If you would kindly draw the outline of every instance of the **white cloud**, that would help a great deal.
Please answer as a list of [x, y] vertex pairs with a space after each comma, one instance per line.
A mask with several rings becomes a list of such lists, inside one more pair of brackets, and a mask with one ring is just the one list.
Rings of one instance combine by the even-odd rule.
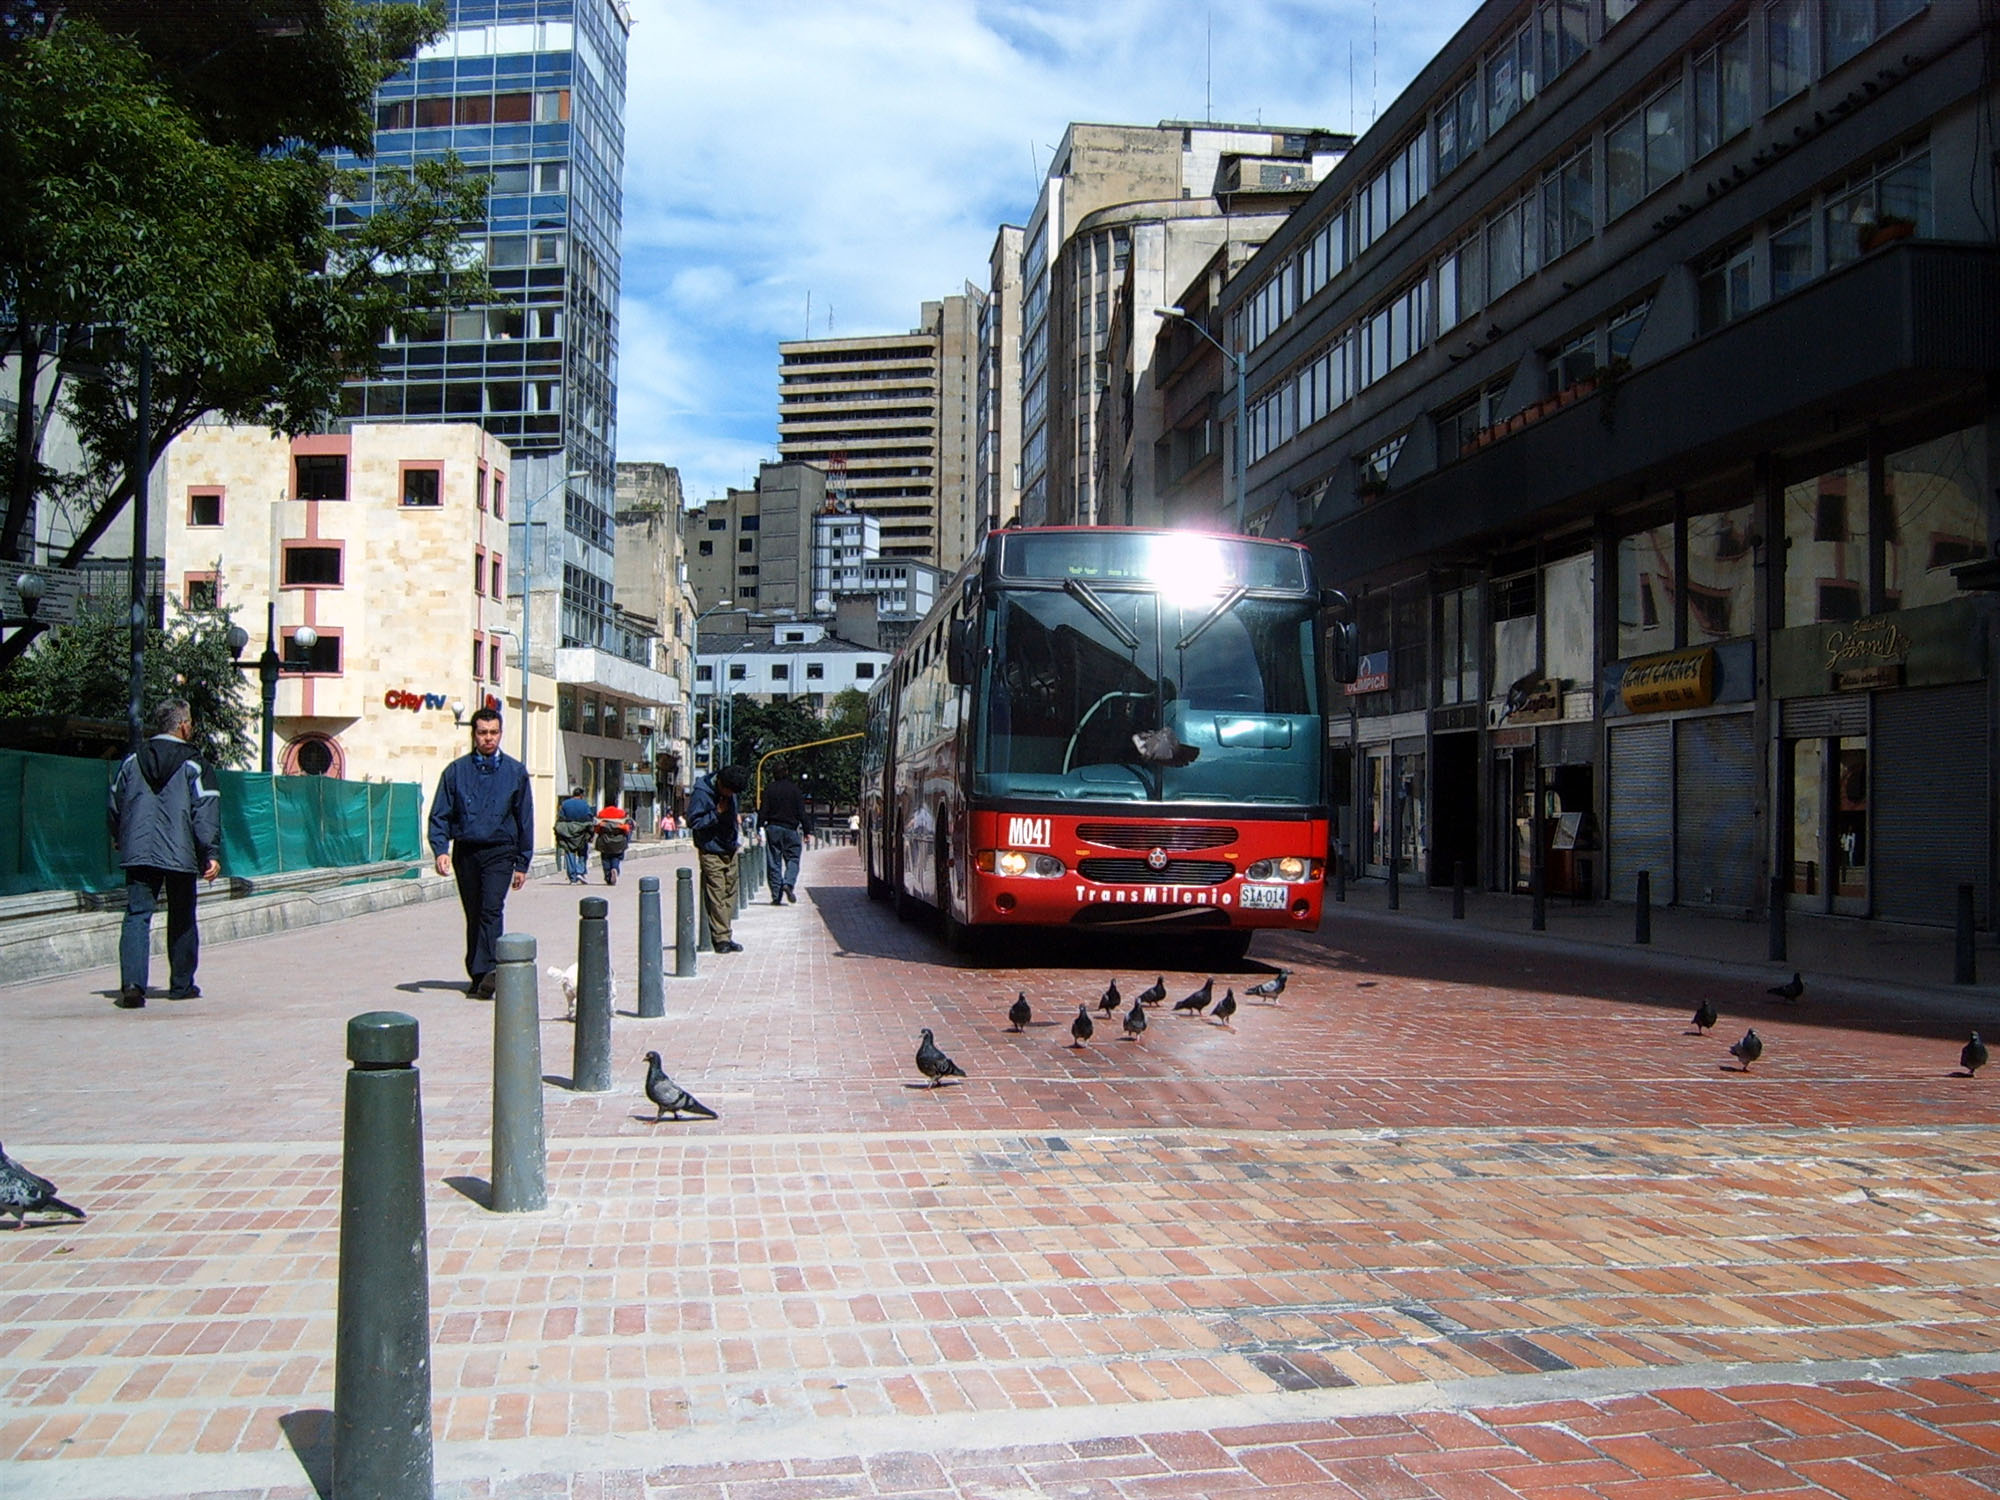
[[[619, 457], [677, 464], [693, 499], [748, 483], [775, 445], [777, 340], [810, 334], [906, 331], [924, 302], [983, 282], [996, 226], [1026, 221], [1060, 133], [1071, 120], [1132, 123], [1199, 118], [1339, 129], [1367, 125], [1371, 92], [1384, 107], [1470, 13], [1474, 0], [1392, 4], [1371, 66], [1371, 0], [947, 0], [636, 0], [628, 68]], [[1356, 98], [1347, 91], [1351, 46]]]

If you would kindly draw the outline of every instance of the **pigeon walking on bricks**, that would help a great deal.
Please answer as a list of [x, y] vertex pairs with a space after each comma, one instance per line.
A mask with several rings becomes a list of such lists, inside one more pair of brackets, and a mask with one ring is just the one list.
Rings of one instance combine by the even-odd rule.
[[1763, 1053], [1763, 1041], [1752, 1027], [1747, 1030], [1743, 1038], [1730, 1047], [1731, 1055], [1739, 1059], [1741, 1071], [1748, 1072], [1751, 1066]]
[[1140, 1040], [1148, 1025], [1147, 1013], [1143, 1005], [1136, 1000], [1123, 1019], [1123, 1027], [1127, 1037], [1132, 1040]]
[[1115, 977], [1108, 985], [1098, 1001], [1100, 1013], [1108, 1015], [1120, 1005], [1122, 998], [1116, 982]]
[[1211, 1014], [1213, 1020], [1221, 1023], [1225, 1028], [1232, 1029], [1231, 1019], [1237, 1010], [1237, 1001], [1232, 987], [1227, 989], [1221, 1000], [1217, 1001]]
[[1696, 1034], [1704, 1034], [1717, 1023], [1719, 1018], [1716, 1008], [1709, 999], [1703, 998], [1693, 1014], [1693, 1024], [1696, 1029]]
[[1150, 1005], [1157, 1004], [1164, 1000], [1166, 993], [1163, 976], [1157, 976], [1154, 984], [1139, 994], [1137, 998], [1138, 1003]]
[[684, 1088], [677, 1084], [664, 1070], [658, 1051], [649, 1051], [644, 1055], [648, 1066], [644, 1088], [647, 1099], [656, 1105], [658, 1111], [654, 1123], [662, 1121], [670, 1114], [677, 1120], [684, 1114], [709, 1119], [719, 1119], [717, 1112], [703, 1104]]
[[1988, 1049], [1977, 1030], [1972, 1030], [1969, 1036], [1969, 1040], [1961, 1050], [1960, 1063], [1965, 1072], [1965, 1076], [1975, 1076], [1979, 1068], [1988, 1062]]
[[1212, 975], [1199, 987], [1181, 1000], [1174, 1002], [1173, 1011], [1198, 1014], [1205, 1010], [1211, 1002], [1213, 981]]
[[1072, 1022], [1071, 1028], [1074, 1048], [1081, 1048], [1094, 1034], [1094, 1024], [1090, 1016], [1088, 1004], [1080, 1004], [1077, 1015]]
[[1275, 1000], [1284, 992], [1291, 970], [1280, 967], [1276, 975], [1272, 978], [1246, 989], [1246, 995], [1262, 999]]
[[1019, 1033], [1032, 1021], [1032, 1009], [1023, 992], [1018, 993], [1016, 1000], [1009, 1009], [1008, 1016], [1011, 1031]]
[[84, 1211], [56, 1197], [54, 1184], [14, 1162], [0, 1148], [0, 1215], [12, 1212], [19, 1229], [29, 1213], [65, 1213], [79, 1220], [87, 1218]]
[[1785, 984], [1769, 987], [1766, 993], [1788, 1002], [1797, 1002], [1803, 995], [1805, 987], [1801, 974], [1795, 971], [1790, 981]]
[[932, 1029], [923, 1027], [919, 1047], [916, 1054], [916, 1065], [920, 1073], [931, 1081], [931, 1088], [937, 1088], [945, 1077], [967, 1077], [963, 1070], [935, 1044]]

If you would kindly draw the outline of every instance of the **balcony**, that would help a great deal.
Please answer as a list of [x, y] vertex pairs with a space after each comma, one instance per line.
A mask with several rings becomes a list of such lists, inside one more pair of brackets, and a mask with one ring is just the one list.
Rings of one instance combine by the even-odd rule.
[[557, 683], [615, 693], [632, 700], [666, 706], [682, 702], [682, 686], [675, 677], [607, 652], [587, 647], [564, 647], [555, 653], [555, 673]]

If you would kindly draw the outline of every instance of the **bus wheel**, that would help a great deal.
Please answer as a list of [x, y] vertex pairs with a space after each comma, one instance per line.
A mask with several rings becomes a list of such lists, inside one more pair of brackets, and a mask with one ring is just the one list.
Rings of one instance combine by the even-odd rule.
[[889, 895], [889, 884], [875, 872], [873, 840], [868, 838], [864, 852], [864, 866], [866, 878], [866, 893], [870, 900], [879, 903], [886, 901]]

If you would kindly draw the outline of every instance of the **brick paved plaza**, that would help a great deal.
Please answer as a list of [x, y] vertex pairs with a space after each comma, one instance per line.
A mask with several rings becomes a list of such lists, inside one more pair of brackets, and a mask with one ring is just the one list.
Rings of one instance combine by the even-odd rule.
[[[610, 898], [620, 993], [610, 1094], [546, 1090], [550, 1209], [506, 1217], [486, 1212], [492, 1007], [463, 996], [457, 904], [439, 900], [207, 951], [200, 1000], [119, 1012], [109, 971], [0, 989], [0, 1141], [92, 1217], [0, 1232], [0, 1496], [6, 1500], [312, 1497], [328, 1472], [345, 1020], [366, 1009], [405, 1009], [421, 1022], [439, 1495], [774, 1500], [856, 1496], [1690, 1497], [1780, 1493], [1952, 1497], [2000, 1493], [2000, 1079], [1954, 1077], [1967, 1016], [1992, 1015], [1993, 992], [1818, 973], [1797, 1008], [1766, 998], [1767, 973], [1696, 937], [1641, 954], [1335, 905], [1318, 936], [1260, 938], [1238, 990], [1281, 962], [1296, 971], [1279, 1003], [1246, 1002], [1232, 1030], [1161, 1010], [1138, 1043], [1110, 1023], [1073, 1051], [1067, 1021], [1115, 973], [1128, 997], [1155, 975], [1063, 956], [1044, 969], [960, 961], [865, 898], [851, 851], [810, 853], [797, 907], [752, 906], [737, 926], [747, 950], [668, 983], [666, 1019], [634, 1017], [636, 876], [672, 873], [673, 858], [640, 859]], [[543, 966], [574, 957], [577, 890], [549, 878], [511, 900], [510, 927], [537, 935]], [[648, 1047], [722, 1118], [654, 1126], [639, 1089]], [[971, 1078], [924, 1089], [910, 1059], [925, 1025]], [[543, 1071], [567, 1077], [572, 1035], [544, 979]], [[1752, 1023], [1768, 1046], [1752, 1072], [1736, 1071], [1726, 1049]], [[1004, 1011], [1024, 987], [1038, 1015], [1026, 1034], [1009, 1034]], [[1692, 1035], [1687, 1016], [1704, 993], [1723, 1011], [1713, 1034]], [[1170, 1002], [1204, 976], [1168, 968]]]

